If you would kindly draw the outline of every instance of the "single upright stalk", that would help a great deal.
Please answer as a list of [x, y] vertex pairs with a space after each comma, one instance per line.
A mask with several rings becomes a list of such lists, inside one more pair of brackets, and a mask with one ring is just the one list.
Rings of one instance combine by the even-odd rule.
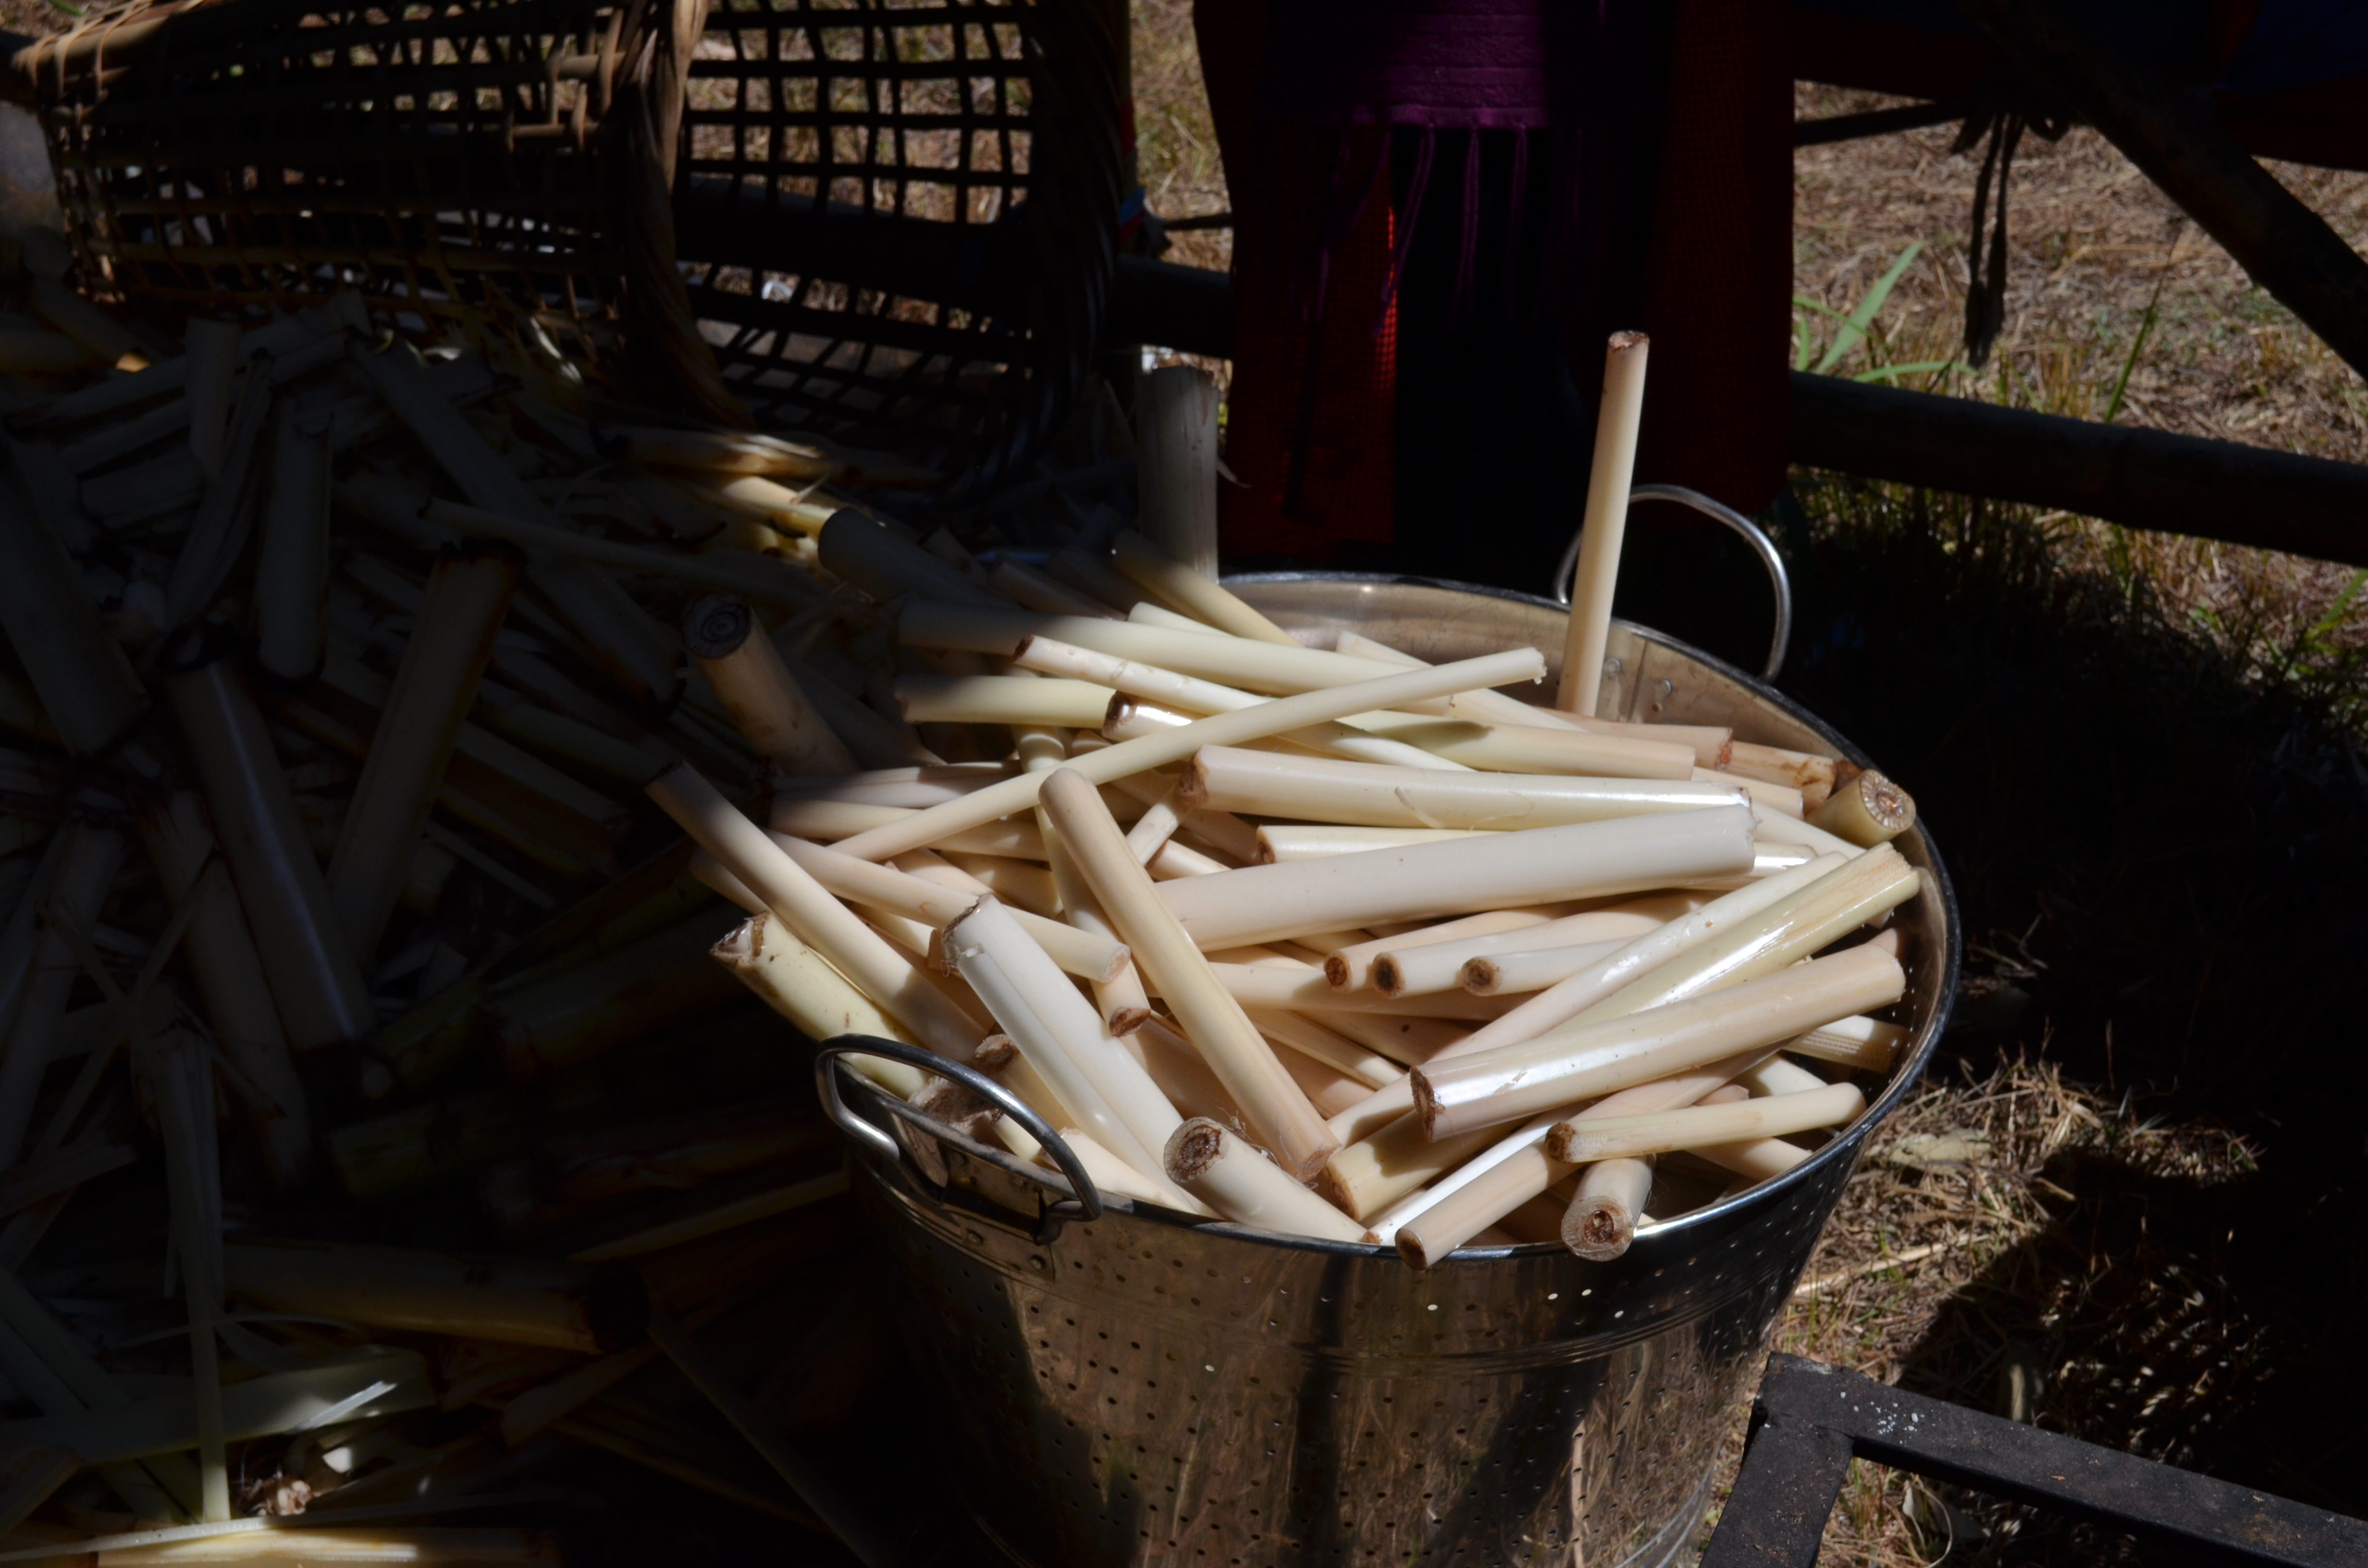
[[1143, 535], [1167, 556], [1212, 580], [1218, 574], [1218, 398], [1212, 379], [1199, 368], [1170, 365], [1141, 378], [1137, 389], [1137, 487], [1140, 502], [1138, 526]]
[[1571, 612], [1556, 708], [1592, 717], [1598, 709], [1604, 655], [1622, 543], [1641, 418], [1648, 340], [1640, 333], [1622, 332], [1610, 338], [1578, 562], [1571, 594]]

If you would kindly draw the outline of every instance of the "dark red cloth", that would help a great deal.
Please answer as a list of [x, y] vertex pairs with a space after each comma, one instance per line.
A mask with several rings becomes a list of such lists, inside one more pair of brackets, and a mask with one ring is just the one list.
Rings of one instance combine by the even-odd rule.
[[1292, 217], [1319, 207], [1336, 171], [1288, 152], [1259, 105], [1269, 8], [1265, 0], [1197, 0], [1196, 36], [1235, 212], [1235, 348], [1224, 446], [1225, 463], [1239, 483], [1221, 485], [1220, 541], [1224, 552], [1329, 560], [1351, 545], [1386, 545], [1395, 531], [1395, 308], [1377, 309], [1393, 248], [1389, 181], [1369, 179], [1383, 133], [1368, 131], [1350, 151], [1355, 168], [1368, 173], [1368, 200], [1330, 254], [1319, 327], [1311, 292], [1293, 263]]
[[[1773, 503], [1787, 473], [1793, 253], [1792, 83], [1784, 66], [1788, 17], [1782, 0], [1680, 0], [1675, 6], [1641, 324], [1651, 339], [1636, 482], [1684, 484], [1749, 513]], [[1573, 344], [1573, 371], [1600, 377], [1601, 344]]]

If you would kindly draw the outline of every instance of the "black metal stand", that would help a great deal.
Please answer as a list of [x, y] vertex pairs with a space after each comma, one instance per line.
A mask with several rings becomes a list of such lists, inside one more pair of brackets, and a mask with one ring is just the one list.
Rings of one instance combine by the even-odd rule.
[[1806, 1568], [1816, 1562], [1823, 1529], [1854, 1457], [2129, 1532], [2150, 1544], [2177, 1546], [2202, 1560], [2327, 1568], [2368, 1565], [2368, 1523], [1883, 1385], [1854, 1372], [1807, 1358], [1774, 1355], [1756, 1398], [1748, 1445], [1739, 1475], [1702, 1561], [1702, 1568]]

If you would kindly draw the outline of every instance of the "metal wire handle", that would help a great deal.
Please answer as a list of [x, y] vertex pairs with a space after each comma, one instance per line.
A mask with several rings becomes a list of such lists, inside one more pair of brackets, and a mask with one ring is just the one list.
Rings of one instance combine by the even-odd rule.
[[[1071, 1187], [1076, 1213], [1063, 1216], [1088, 1221], [1100, 1218], [1106, 1209], [1102, 1195], [1076, 1154], [1031, 1108], [996, 1081], [973, 1068], [921, 1048], [876, 1037], [848, 1033], [824, 1043], [816, 1055], [814, 1069], [817, 1093], [828, 1116], [846, 1134], [898, 1162], [905, 1154], [890, 1134], [848, 1108], [840, 1095], [835, 1065], [843, 1056], [868, 1055], [890, 1059], [949, 1079], [996, 1105], [1045, 1147]], [[960, 1135], [894, 1096], [882, 1095], [883, 1103], [900, 1119], [936, 1136], [960, 1139]]]
[[[1686, 487], [1668, 484], [1648, 484], [1633, 487], [1630, 502], [1659, 500], [1683, 505], [1719, 522], [1742, 538], [1760, 558], [1770, 577], [1776, 603], [1774, 630], [1762, 679], [1773, 682], [1782, 667], [1787, 653], [1793, 618], [1792, 592], [1788, 572], [1772, 540], [1751, 518], [1709, 496]], [[1566, 607], [1570, 604], [1571, 588], [1584, 528], [1575, 532], [1556, 568], [1551, 590], [1554, 603]]]

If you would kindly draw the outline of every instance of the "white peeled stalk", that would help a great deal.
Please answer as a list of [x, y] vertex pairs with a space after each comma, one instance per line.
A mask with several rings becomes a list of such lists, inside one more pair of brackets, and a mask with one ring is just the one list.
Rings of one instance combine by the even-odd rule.
[[1386, 936], [1369, 938], [1328, 951], [1324, 964], [1327, 979], [1337, 990], [1352, 991], [1372, 983], [1371, 965], [1383, 951], [1404, 951], [1411, 948], [1488, 935], [1536, 928], [1579, 910], [1549, 904], [1526, 909], [1489, 911]]
[[1803, 816], [1803, 797], [1797, 790], [1735, 774], [1695, 767], [1690, 776], [1696, 781], [1742, 790], [1757, 807], [1796, 821]]
[[197, 794], [180, 790], [163, 799], [142, 803], [139, 815], [142, 837], [171, 903], [197, 905], [181, 939], [216, 1039], [232, 1064], [268, 1102], [248, 1118], [254, 1143], [275, 1187], [283, 1192], [298, 1191], [311, 1165], [314, 1130], [303, 1085], [297, 1075], [256, 944], [230, 879], [221, 871], [206, 875], [216, 844]]
[[[1198, 367], [1175, 365], [1151, 370], [1137, 380], [1135, 414], [1139, 529], [1160, 551], [1208, 579], [1218, 574], [1218, 392], [1212, 376]], [[1127, 570], [1123, 554], [1119, 568]]]
[[[1611, 1117], [1655, 1113], [1692, 1104], [1713, 1091], [1764, 1053], [1756, 1051], [1707, 1063], [1691, 1071], [1629, 1087], [1608, 1096], [1575, 1118], [1542, 1118], [1507, 1142], [1521, 1144], [1479, 1180], [1461, 1184], [1401, 1226], [1397, 1243], [1402, 1256], [1412, 1266], [1425, 1268], [1571, 1173], [1574, 1165], [1554, 1158], [1546, 1144], [1558, 1128], [1596, 1116]], [[1529, 1132], [1544, 1122], [1544, 1134], [1532, 1141]], [[1438, 1188], [1450, 1189], [1452, 1177], [1435, 1184]]]
[[[1294, 747], [1347, 760], [1429, 771], [1468, 773], [1463, 765], [1335, 721], [1282, 732], [1269, 738], [1248, 744], [1269, 751]], [[1099, 732], [1105, 739], [1120, 742], [1137, 739], [1190, 723], [1193, 715], [1122, 695], [1113, 699]]]
[[[840, 897], [939, 929], [946, 928], [967, 914], [979, 897], [994, 891], [954, 867], [946, 868], [962, 877], [966, 889], [854, 858], [785, 835], [772, 834], [772, 842], [825, 888]], [[1062, 968], [1088, 980], [1108, 980], [1127, 963], [1125, 946], [1109, 937], [1017, 909], [1009, 911], [1013, 919]]]
[[1393, 1245], [1400, 1229], [1525, 1150], [1538, 1148], [1559, 1117], [1551, 1114], [1539, 1118], [1474, 1155], [1429, 1184], [1408, 1193], [1366, 1221], [1369, 1233], [1379, 1244]]
[[124, 835], [110, 828], [78, 824], [65, 830], [68, 836], [43, 915], [51, 927], [41, 934], [8, 1031], [6, 1054], [0, 1056], [0, 1170], [15, 1165], [22, 1158], [42, 1074], [51, 1059], [53, 1036], [83, 968], [59, 923], [86, 931], [93, 924], [120, 869], [125, 850]]
[[[1199, 836], [1238, 863], [1247, 865], [1258, 859], [1258, 830], [1254, 825], [1230, 813], [1186, 809], [1179, 813], [1179, 830]], [[1140, 773], [1128, 775], [1111, 782], [1114, 789], [1148, 808], [1167, 799], [1175, 782], [1165, 774]]]
[[1327, 1116], [1360, 1100], [1369, 1092], [1370, 1085], [1301, 1052], [1286, 1049], [1276, 1053], [1280, 1062], [1319, 1115]]
[[[1133, 1164], [1137, 1153], [1152, 1165], [1135, 1165], [1144, 1175], [1159, 1175], [1156, 1154], [1181, 1119], [1138, 1062], [1101, 1027], [1101, 1017], [996, 899], [985, 898], [945, 932], [945, 944], [957, 967], [1014, 1042], [1070, 1109], [1093, 1121], [1102, 1119], [1070, 1096], [1070, 1080], [1082, 1080], [1100, 1106], [1108, 1106], [1127, 1138], [1114, 1142], [1106, 1128], [1089, 1128], [1113, 1153]], [[1019, 1028], [996, 1008], [996, 996], [1026, 1009]], [[1050, 1071], [1043, 1060], [1046, 1050], [1057, 1051], [1065, 1063], [1064, 1074]], [[990, 974], [996, 994], [970, 977], [974, 969]]]
[[1097, 1012], [1010, 919], [999, 903], [988, 898], [948, 931], [947, 946], [956, 968], [1061, 1101], [1103, 1145], [1150, 1180], [1162, 1178], [1156, 1153], [1181, 1119], [1141, 1065], [1104, 1031]]
[[1741, 804], [1740, 791], [1686, 780], [1588, 778], [1469, 772], [1441, 773], [1211, 744], [1201, 749], [1182, 782], [1183, 800], [1191, 805], [1243, 812], [1373, 827], [1511, 830]]
[[1621, 332], [1609, 339], [1578, 562], [1571, 588], [1569, 630], [1556, 708], [1588, 716], [1596, 714], [1614, 590], [1620, 562], [1641, 419], [1649, 343], [1643, 333]]
[[[1377, 680], [1282, 699], [1250, 709], [1218, 715], [1075, 758], [1064, 770], [1095, 784], [1180, 761], [1204, 744], [1237, 744], [1375, 707], [1386, 707], [1460, 689], [1533, 677], [1543, 662], [1534, 650], [1520, 649], [1429, 670], [1390, 675]], [[1024, 774], [922, 812], [913, 818], [846, 840], [839, 847], [862, 858], [878, 859], [936, 843], [952, 832], [980, 824], [1032, 806], [1047, 774]]]
[[141, 339], [126, 325], [60, 280], [38, 276], [31, 280], [28, 299], [34, 312], [43, 320], [81, 345], [94, 358], [120, 371], [136, 372], [147, 369], [152, 361]]
[[1030, 861], [949, 850], [946, 858], [987, 888], [1007, 903], [1049, 919], [1060, 907], [1056, 886], [1047, 867]]
[[1618, 990], [1571, 1019], [1572, 1028], [1625, 1016], [1747, 979], [1773, 973], [1806, 958], [1919, 893], [1921, 875], [1886, 846], [1848, 863], [1793, 892], [1791, 896], [1737, 922], [1679, 958]]
[[1851, 1017], [1832, 1021], [1784, 1043], [1787, 1051], [1859, 1071], [1887, 1074], [1895, 1063], [1898, 1051], [1911, 1032], [1902, 1026], [1861, 1017]]
[[[1317, 1012], [1324, 1015], [1349, 1014], [1473, 1019], [1493, 1018], [1505, 1005], [1458, 991], [1418, 996], [1386, 996], [1373, 991], [1342, 993], [1330, 986], [1322, 970], [1313, 967], [1282, 968], [1235, 962], [1218, 956], [1207, 967], [1221, 986], [1246, 1008]], [[1239, 949], [1218, 949], [1220, 955]]]
[[520, 567], [513, 553], [447, 555], [437, 562], [418, 621], [406, 646], [346, 812], [328, 873], [330, 901], [357, 954], [373, 953], [401, 892], [403, 869], [433, 801], [518, 582]]
[[1133, 605], [1126, 614], [1127, 620], [1139, 624], [1209, 636], [1231, 636], [1207, 621], [1164, 607], [1150, 598], [1144, 598]]
[[1842, 1083], [1811, 1089], [1640, 1115], [1596, 1118], [1559, 1123], [1549, 1136], [1549, 1152], [1568, 1163], [1634, 1159], [1655, 1153], [1770, 1138], [1848, 1123], [1863, 1111], [1866, 1102], [1857, 1086]]
[[[1307, 692], [1411, 673], [1406, 666], [1304, 647], [1274, 644], [1204, 631], [1186, 631], [1138, 622], [1046, 615], [1002, 606], [923, 597], [907, 603], [898, 620], [898, 641], [908, 647], [1013, 657], [1023, 639], [1043, 637], [1156, 669], [1255, 692]], [[1406, 708], [1416, 701], [1446, 701], [1427, 697], [1365, 704], [1368, 709]]]
[[301, 411], [291, 403], [283, 406], [274, 438], [270, 477], [256, 561], [254, 597], [257, 626], [256, 663], [274, 679], [292, 684], [308, 680], [319, 668], [324, 653], [324, 615], [329, 567], [330, 462], [326, 415]]
[[1589, 1261], [1611, 1261], [1623, 1255], [1632, 1243], [1652, 1186], [1655, 1169], [1644, 1159], [1613, 1158], [1588, 1165], [1565, 1214], [1561, 1233], [1564, 1244], [1574, 1255]]
[[1258, 642], [1296, 646], [1295, 641], [1270, 619], [1214, 581], [1214, 562], [1199, 562], [1133, 530], [1121, 530], [1113, 540], [1112, 565], [1122, 574], [1190, 616], [1221, 631]]
[[1209, 1062], [1247, 1119], [1253, 1135], [1297, 1178], [1314, 1175], [1337, 1144], [1240, 1006], [1219, 983], [1202, 955], [1165, 906], [1144, 869], [1134, 862], [1101, 797], [1073, 765], [1045, 775], [1044, 806], [1067, 854], [1129, 948], [1146, 983], [1163, 994], [1187, 1037]]
[[648, 794], [798, 937], [910, 1030], [918, 1041], [941, 1054], [963, 1061], [985, 1032], [915, 970], [913, 964], [845, 906], [688, 765], [679, 765], [646, 786]]
[[1870, 847], [1891, 840], [1913, 827], [1916, 818], [1915, 802], [1906, 790], [1875, 770], [1844, 767], [1835, 780], [1828, 796], [1807, 819], [1812, 825], [1861, 846]]
[[[1112, 704], [1100, 728], [1110, 739], [1124, 739], [1185, 722], [1190, 715], [1236, 711], [1269, 700], [1258, 694], [1043, 637], [1024, 638], [1014, 649], [1014, 665], [1057, 677], [1082, 680], [1120, 692], [1129, 700]], [[1347, 724], [1330, 722], [1286, 733], [1292, 744], [1360, 761], [1452, 772], [1466, 771], [1466, 766], [1382, 734], [1371, 733]], [[1192, 634], [1209, 642], [1224, 636], [1205, 630]], [[1383, 718], [1378, 713], [1354, 715], [1359, 723]]]
[[909, 763], [936, 764], [941, 760], [922, 743], [914, 728], [871, 709], [860, 699], [781, 649], [781, 639], [775, 638], [775, 647], [798, 688], [862, 767], [880, 767]]
[[1132, 1032], [1119, 1037], [1120, 1043], [1134, 1055], [1173, 1106], [1184, 1118], [1201, 1117], [1219, 1121], [1237, 1131], [1246, 1131], [1247, 1120], [1209, 1064], [1184, 1037], [1156, 1017], [1148, 1017]]
[[[1083, 1129], [1064, 1126], [1057, 1131], [1099, 1191], [1106, 1196], [1117, 1196], [1202, 1216], [1215, 1217], [1215, 1210], [1171, 1182], [1152, 1180], [1110, 1152]], [[1054, 1164], [1048, 1153], [1040, 1157], [1040, 1163], [1052, 1167]]]
[[1200, 1119], [1181, 1123], [1165, 1149], [1166, 1170], [1171, 1179], [1227, 1219], [1262, 1231], [1356, 1244], [1365, 1241], [1365, 1227], [1307, 1189], [1258, 1151], [1214, 1121]]
[[1497, 1018], [1458, 1048], [1459, 1053], [1486, 1050], [1535, 1037], [1580, 1015], [1630, 983], [1737, 927], [1742, 923], [1793, 898], [1840, 867], [1839, 862], [1817, 862], [1733, 891], [1688, 914], [1672, 919]]
[[1486, 830], [1352, 826], [1293, 823], [1269, 823], [1258, 828], [1256, 863], [1271, 864], [1458, 840], [1480, 836]]
[[1466, 960], [1457, 978], [1464, 990], [1480, 996], [1504, 996], [1542, 992], [1592, 967], [1625, 944], [1614, 942], [1577, 944], [1560, 948], [1501, 952]]
[[1081, 681], [1020, 676], [909, 675], [896, 676], [894, 688], [899, 710], [907, 722], [994, 723], [1091, 729], [1101, 725], [1113, 693], [1110, 688]]
[[1211, 875], [1233, 869], [1224, 862], [1202, 854], [1171, 839], [1160, 846], [1144, 864], [1146, 870], [1156, 880], [1165, 881], [1181, 878]]
[[1711, 993], [1529, 1041], [1426, 1063], [1409, 1074], [1425, 1130], [1435, 1138], [1522, 1119], [1543, 1110], [1677, 1074], [1743, 1051], [1777, 1043], [1827, 1020], [1894, 1002], [1905, 992], [1906, 977], [1896, 959], [1877, 949], [1858, 948]]
[[1385, 949], [1372, 960], [1372, 987], [1386, 996], [1417, 995], [1462, 987], [1466, 961], [1512, 952], [1577, 949], [1610, 942], [1622, 946], [1660, 927], [1665, 922], [1645, 915], [1607, 908], [1568, 915], [1545, 924]]
[[1288, 1011], [1252, 1007], [1245, 1008], [1254, 1025], [1268, 1038], [1373, 1088], [1403, 1079], [1405, 1073], [1393, 1060], [1365, 1048], [1357, 1041], [1309, 1017]]
[[[868, 1035], [910, 1044], [920, 1043], [903, 1025], [849, 983], [770, 913], [763, 913], [735, 927], [712, 951], [748, 989], [817, 1043], [846, 1034]], [[930, 1080], [929, 1075], [902, 1062], [872, 1056], [849, 1056], [849, 1064], [898, 1098], [912, 1099]]]
[[1176, 792], [1172, 790], [1154, 802], [1127, 832], [1126, 840], [1128, 848], [1139, 863], [1147, 863], [1161, 850], [1181, 824], [1181, 814], [1176, 803]]
[[1821, 827], [1755, 802], [1753, 809], [1759, 834], [1763, 839], [1804, 846], [1816, 854], [1836, 854], [1853, 858], [1865, 852], [1864, 848]]
[[1740, 871], [1752, 864], [1749, 812], [1738, 805], [1496, 834], [1486, 839], [1428, 845], [1322, 859], [1261, 866], [1161, 884], [1161, 897], [1198, 944], [1209, 949], [1245, 945], [1304, 932], [1611, 894]]
[[[1117, 941], [1116, 928], [1093, 890], [1053, 832], [1043, 832], [1048, 869], [1055, 885], [1063, 918], [1077, 930], [1105, 940]], [[1094, 999], [1109, 1032], [1117, 1038], [1131, 1035], [1152, 1017], [1145, 987], [1130, 954], [1114, 972], [1093, 983]], [[1045, 814], [1040, 802], [1038, 816]]]
[[715, 691], [735, 726], [753, 750], [791, 776], [854, 773], [858, 760], [810, 701], [744, 598], [718, 594], [698, 599], [687, 613], [682, 626], [686, 649]]
[[1831, 794], [1837, 777], [1837, 760], [1830, 756], [1748, 743], [1732, 743], [1723, 770], [1732, 774], [1789, 787], [1801, 792], [1805, 809], [1814, 810]]
[[1696, 776], [1693, 749], [1673, 742], [1647, 741], [1533, 724], [1492, 723], [1413, 715], [1360, 715], [1348, 722], [1473, 768], [1522, 774], [1685, 780]]
[[[815, 842], [837, 844], [870, 831], [904, 822], [919, 814], [916, 808], [777, 796], [768, 816], [773, 830]], [[930, 847], [937, 851], [963, 851], [1039, 860], [1046, 858], [1047, 849], [1035, 821], [1025, 817], [995, 820], [936, 838]]]

